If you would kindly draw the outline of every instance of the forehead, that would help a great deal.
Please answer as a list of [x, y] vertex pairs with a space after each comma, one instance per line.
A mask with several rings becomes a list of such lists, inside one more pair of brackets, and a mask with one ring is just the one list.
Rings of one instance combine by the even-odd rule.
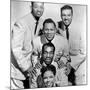
[[63, 9], [62, 12], [62, 14], [71, 14], [71, 12], [72, 14], [71, 9]]
[[33, 6], [44, 6], [44, 3], [42, 2], [33, 2]]
[[53, 72], [49, 70], [48, 70], [44, 73], [44, 77], [54, 76]]
[[51, 52], [49, 51], [53, 51], [53, 47], [45, 46], [44, 49], [44, 51]]
[[54, 28], [54, 24], [52, 23], [45, 23], [45, 26], [43, 27], [48, 28]]

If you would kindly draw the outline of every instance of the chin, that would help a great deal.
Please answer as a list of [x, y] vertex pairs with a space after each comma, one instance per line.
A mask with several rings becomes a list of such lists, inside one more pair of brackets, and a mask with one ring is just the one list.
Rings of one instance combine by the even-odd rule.
[[66, 25], [67, 26], [68, 26], [72, 23], [69, 22], [64, 24]]
[[47, 85], [47, 87], [52, 87], [52, 85]]
[[37, 15], [37, 17], [41, 17], [43, 15], [39, 14], [41, 15]]
[[52, 63], [46, 63], [46, 65], [50, 65]]
[[52, 38], [48, 38], [48, 41], [52, 41]]
[[67, 26], [69, 26], [69, 24], [67, 23], [64, 24]]

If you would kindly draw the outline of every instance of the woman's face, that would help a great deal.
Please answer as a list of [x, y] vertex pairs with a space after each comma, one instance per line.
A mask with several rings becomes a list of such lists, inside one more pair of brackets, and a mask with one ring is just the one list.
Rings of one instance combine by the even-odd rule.
[[44, 74], [43, 78], [44, 80], [45, 87], [52, 87], [54, 83], [54, 79], [55, 77], [52, 71], [46, 71]]

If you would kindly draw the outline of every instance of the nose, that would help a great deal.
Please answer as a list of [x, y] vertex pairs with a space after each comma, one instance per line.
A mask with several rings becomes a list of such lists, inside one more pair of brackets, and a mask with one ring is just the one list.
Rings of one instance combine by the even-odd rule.
[[48, 33], [51, 34], [52, 33], [51, 30], [48, 30]]
[[36, 10], [40, 12], [41, 10], [41, 8], [39, 8]]
[[65, 20], [67, 20], [67, 16], [66, 15]]
[[69, 16], [66, 16], [65, 19], [68, 20]]
[[50, 57], [50, 54], [48, 52], [47, 57]]
[[47, 79], [47, 83], [51, 82], [50, 81], [48, 77]]

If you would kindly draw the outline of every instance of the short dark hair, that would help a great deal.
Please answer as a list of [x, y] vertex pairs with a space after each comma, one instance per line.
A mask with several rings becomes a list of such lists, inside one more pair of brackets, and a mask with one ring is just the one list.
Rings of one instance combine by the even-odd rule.
[[56, 73], [56, 67], [54, 65], [50, 65], [48, 66], [43, 66], [41, 69], [41, 76], [43, 77], [45, 72], [48, 71], [52, 71], [55, 77]]
[[54, 43], [53, 45], [50, 41], [49, 43], [45, 43], [42, 47], [42, 53], [43, 55], [45, 46], [52, 47], [53, 47], [53, 52], [55, 52], [55, 48]]
[[56, 28], [56, 25], [54, 21], [50, 18], [46, 19], [45, 20], [43, 23], [43, 29], [45, 25], [47, 23], [53, 23]]
[[[32, 5], [36, 2], [35, 1], [31, 1], [31, 6], [34, 6]], [[40, 2], [43, 3], [45, 2]]]
[[31, 5], [32, 7], [34, 2], [32, 1], [31, 1]]
[[62, 15], [62, 11], [66, 9], [70, 9], [73, 15], [73, 8], [69, 5], [64, 5], [61, 9], [61, 13]]

